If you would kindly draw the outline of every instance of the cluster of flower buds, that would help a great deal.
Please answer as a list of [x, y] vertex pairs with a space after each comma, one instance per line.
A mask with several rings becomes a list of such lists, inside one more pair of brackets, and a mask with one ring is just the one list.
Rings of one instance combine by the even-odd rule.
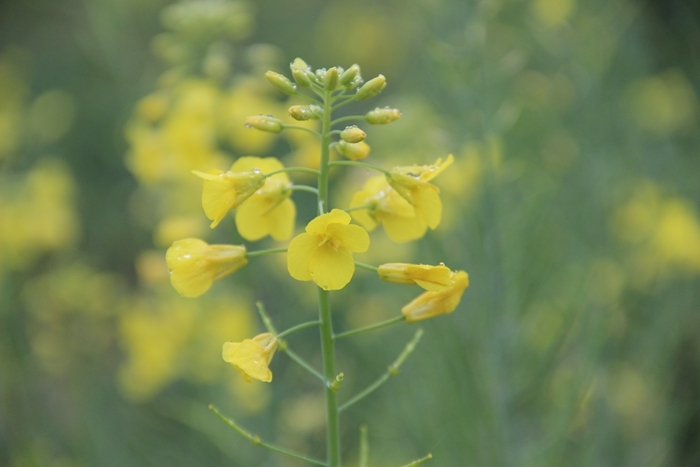
[[350, 90], [357, 89], [363, 82], [360, 72], [360, 68], [356, 63], [346, 70], [341, 67], [334, 67], [327, 69], [323, 68], [313, 71], [309, 65], [302, 59], [296, 58], [290, 65], [292, 76], [298, 85], [305, 88], [309, 88], [313, 85], [319, 85], [328, 91], [334, 91], [342, 88], [346, 90]]

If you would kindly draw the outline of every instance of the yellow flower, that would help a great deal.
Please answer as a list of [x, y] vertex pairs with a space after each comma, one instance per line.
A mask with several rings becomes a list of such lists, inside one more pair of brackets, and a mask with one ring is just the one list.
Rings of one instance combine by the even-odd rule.
[[411, 302], [402, 308], [402, 313], [408, 323], [411, 323], [451, 312], [457, 307], [464, 291], [469, 286], [469, 279], [467, 273], [463, 271], [456, 271], [451, 274], [450, 280], [451, 284], [448, 288], [442, 290], [425, 292], [416, 298]]
[[[286, 240], [292, 235], [296, 213], [296, 206], [289, 196], [291, 183], [286, 173], [278, 173], [265, 179], [264, 185], [238, 207], [235, 218], [237, 229], [242, 237], [250, 241], [255, 241], [269, 235], [276, 240]], [[235, 162], [231, 168], [232, 172], [249, 172], [257, 170], [267, 173], [284, 168], [283, 164], [275, 158], [242, 157]]]
[[225, 173], [219, 170], [211, 170], [206, 173], [195, 171], [193, 173], [204, 180], [202, 196], [202, 206], [207, 217], [212, 221], [210, 228], [216, 227], [225, 216], [229, 210], [235, 208], [261, 188], [265, 182], [264, 174], [257, 168], [242, 172], [234, 172], [235, 162], [230, 171]]
[[437, 291], [449, 288], [452, 284], [452, 273], [449, 268], [442, 264], [436, 266], [419, 264], [397, 263], [388, 263], [379, 266], [377, 271], [381, 279], [385, 281], [399, 284], [414, 285], [418, 285], [428, 291]]
[[372, 231], [380, 223], [389, 237], [396, 242], [405, 242], [422, 238], [427, 229], [427, 224], [421, 216], [417, 216], [415, 208], [387, 183], [386, 177], [380, 175], [367, 180], [362, 190], [355, 193], [351, 200], [350, 207], [367, 206], [367, 209], [357, 210], [351, 212], [352, 217], [368, 231]]
[[201, 295], [209, 289], [214, 281], [233, 273], [247, 264], [245, 246], [225, 245], [209, 245], [200, 239], [188, 238], [173, 243], [166, 253], [166, 260], [170, 273], [171, 284], [183, 297], [196, 297]]
[[369, 235], [361, 226], [349, 225], [351, 219], [349, 214], [341, 210], [334, 209], [329, 213], [323, 214], [312, 220], [306, 227], [306, 232], [295, 237], [289, 244], [287, 259], [289, 272], [292, 277], [301, 281], [313, 280], [317, 285], [325, 290], [338, 290], [343, 288], [352, 278], [355, 268], [352, 252], [365, 252], [369, 246]]
[[235, 369], [241, 372], [242, 376], [247, 382], [251, 382], [253, 378], [265, 382], [271, 382], [272, 378], [272, 373], [268, 367], [278, 346], [278, 340], [272, 333], [263, 333], [251, 339], [245, 339], [241, 343], [231, 342], [227, 342], [223, 344], [222, 353], [223, 360], [232, 364]]
[[442, 203], [439, 196], [439, 189], [429, 182], [453, 163], [454, 159], [451, 153], [444, 162], [440, 158], [433, 165], [396, 167], [390, 170], [388, 182], [400, 195], [416, 208], [418, 215], [424, 219], [429, 228], [434, 229], [440, 224], [442, 209]]

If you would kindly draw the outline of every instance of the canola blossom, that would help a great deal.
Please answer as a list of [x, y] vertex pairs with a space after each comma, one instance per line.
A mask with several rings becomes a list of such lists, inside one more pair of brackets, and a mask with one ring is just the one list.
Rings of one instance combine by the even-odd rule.
[[355, 271], [355, 266], [352, 253], [363, 252], [367, 251], [370, 242], [368, 233], [361, 227], [356, 225], [350, 225], [351, 218], [349, 214], [339, 209], [334, 209], [329, 213], [323, 214], [312, 220], [306, 227], [305, 232], [295, 237], [289, 244], [287, 256], [288, 271], [293, 278], [302, 281], [313, 281], [324, 290], [339, 290], [349, 283]]
[[[263, 186], [256, 191], [241, 204], [236, 210], [235, 221], [238, 231], [242, 237], [249, 241], [255, 241], [269, 235], [275, 240], [279, 241], [288, 239], [292, 235], [296, 213], [296, 206], [290, 197], [291, 189], [291, 183], [286, 173], [282, 172], [266, 178]], [[258, 170], [264, 173], [268, 173], [285, 168], [277, 158], [242, 157], [233, 164], [231, 171], [245, 173]]]
[[428, 291], [437, 291], [449, 288], [452, 284], [452, 273], [450, 269], [443, 264], [435, 266], [419, 264], [399, 263], [387, 263], [379, 266], [377, 271], [381, 280], [393, 283], [409, 285], [418, 285]]
[[446, 160], [438, 159], [433, 165], [413, 166], [402, 166], [391, 169], [388, 177], [388, 183], [407, 201], [412, 205], [430, 228], [434, 229], [439, 225], [442, 214], [442, 204], [437, 187], [429, 182], [453, 163], [454, 159], [451, 153]]
[[227, 245], [210, 245], [202, 240], [194, 238], [187, 238], [175, 242], [166, 252], [166, 260], [170, 275], [171, 284], [183, 297], [196, 297], [202, 295], [212, 286], [213, 282], [242, 268], [247, 264], [246, 251], [245, 246]]
[[464, 271], [451, 272], [450, 285], [446, 288], [441, 290], [425, 292], [403, 307], [401, 311], [407, 323], [411, 323], [450, 313], [458, 306], [464, 291], [469, 286], [469, 281], [468, 274]]
[[358, 208], [366, 205], [367, 209], [358, 209], [351, 212], [353, 219], [362, 225], [367, 231], [371, 231], [381, 224], [390, 239], [399, 243], [415, 240], [423, 237], [427, 229], [427, 225], [422, 216], [418, 216], [414, 207], [388, 184], [386, 177], [380, 175], [367, 180], [363, 188], [354, 194], [350, 203], [350, 208]]
[[272, 373], [268, 367], [273, 357], [278, 345], [278, 340], [272, 333], [263, 333], [251, 339], [244, 339], [241, 343], [233, 342], [227, 342], [223, 344], [222, 351], [223, 360], [231, 364], [236, 370], [240, 371], [246, 382], [251, 382], [253, 378], [263, 382], [271, 382], [273, 377]]

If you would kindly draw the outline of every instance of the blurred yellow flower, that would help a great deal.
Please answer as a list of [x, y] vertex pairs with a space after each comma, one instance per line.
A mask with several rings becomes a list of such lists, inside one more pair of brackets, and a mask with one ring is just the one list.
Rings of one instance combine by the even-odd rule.
[[170, 274], [171, 285], [184, 297], [196, 297], [201, 295], [209, 289], [214, 281], [226, 276], [238, 270], [247, 264], [245, 246], [227, 245], [209, 245], [200, 239], [188, 238], [176, 242], [166, 251], [166, 260]]
[[391, 186], [416, 209], [418, 215], [424, 219], [429, 228], [434, 229], [439, 225], [442, 212], [442, 204], [439, 194], [439, 189], [429, 182], [453, 163], [454, 159], [451, 153], [444, 162], [440, 158], [433, 165], [396, 167], [391, 170], [387, 180]]
[[278, 340], [272, 333], [263, 333], [251, 339], [246, 339], [239, 343], [233, 342], [227, 342], [223, 344], [222, 355], [224, 361], [231, 363], [236, 370], [240, 371], [243, 377], [247, 382], [251, 382], [253, 378], [265, 382], [271, 382], [272, 378], [272, 372], [267, 368], [273, 357], [278, 345]]
[[350, 201], [350, 207], [355, 208], [366, 205], [368, 209], [359, 209], [351, 212], [352, 217], [368, 231], [372, 231], [379, 223], [383, 226], [386, 233], [394, 242], [405, 242], [421, 238], [427, 230], [427, 224], [421, 216], [417, 216], [415, 208], [395, 190], [389, 185], [385, 177], [380, 175], [367, 180], [362, 190], [355, 193]]
[[338, 209], [334, 209], [329, 213], [323, 214], [312, 220], [306, 227], [306, 232], [295, 237], [290, 243], [288, 249], [287, 264], [290, 275], [297, 280], [304, 281], [313, 280], [317, 285], [325, 290], [340, 290], [352, 279], [355, 268], [352, 252], [365, 252], [369, 247], [369, 235], [361, 226], [349, 225], [351, 218], [349, 214]]
[[462, 294], [469, 284], [468, 274], [464, 271], [451, 272], [450, 282], [452, 282], [448, 288], [436, 291], [426, 291], [401, 309], [407, 323], [411, 323], [430, 318], [440, 315], [450, 313], [457, 307], [461, 299]]
[[452, 285], [452, 273], [450, 269], [443, 264], [435, 266], [419, 264], [399, 263], [387, 263], [379, 266], [377, 271], [381, 279], [385, 281], [399, 284], [414, 285], [418, 285], [428, 291], [435, 291], [447, 289]]
[[265, 182], [264, 174], [258, 169], [254, 169], [241, 172], [234, 172], [235, 163], [229, 171], [225, 173], [219, 170], [211, 170], [206, 173], [195, 171], [193, 173], [204, 180], [202, 195], [202, 206], [207, 217], [212, 221], [210, 228], [216, 227], [225, 216], [229, 210], [235, 208], [261, 188]]
[[[289, 196], [291, 183], [286, 173], [278, 173], [265, 179], [264, 185], [252, 195], [237, 209], [235, 219], [237, 228], [241, 236], [247, 240], [254, 241], [269, 235], [276, 240], [286, 240], [292, 235], [296, 213], [296, 206]], [[232, 172], [251, 172], [257, 170], [267, 173], [284, 168], [283, 164], [275, 158], [242, 157], [235, 162], [231, 168]]]

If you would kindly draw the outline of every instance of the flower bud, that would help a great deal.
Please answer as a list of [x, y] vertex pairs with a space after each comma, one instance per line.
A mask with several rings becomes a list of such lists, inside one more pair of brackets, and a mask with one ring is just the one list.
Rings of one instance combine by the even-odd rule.
[[339, 84], [342, 86], [347, 86], [351, 85], [360, 72], [360, 68], [358, 64], [354, 64], [342, 73], [339, 79]]
[[384, 76], [380, 74], [366, 83], [357, 91], [356, 96], [356, 100], [362, 100], [370, 98], [375, 96], [385, 88], [386, 84], [386, 80]]
[[316, 105], [295, 105], [289, 108], [289, 112], [290, 116], [296, 120], [301, 121], [305, 121], [313, 119], [319, 119], [323, 114], [322, 108]]
[[391, 123], [397, 120], [401, 117], [401, 113], [398, 109], [385, 107], [384, 109], [377, 108], [371, 111], [366, 114], [366, 121], [371, 124], [386, 124]]
[[370, 151], [370, 146], [363, 141], [356, 143], [349, 143], [343, 140], [342, 140], [337, 143], [336, 148], [339, 153], [349, 159], [354, 160], [359, 160], [367, 157]]
[[362, 130], [356, 126], [348, 126], [341, 132], [340, 136], [342, 140], [348, 143], [358, 143], [362, 141], [366, 138], [366, 133]]
[[338, 85], [339, 79], [339, 75], [338, 70], [335, 66], [326, 71], [324, 78], [324, 86], [327, 91], [332, 91], [336, 89]]
[[288, 95], [292, 95], [296, 93], [296, 85], [291, 82], [287, 77], [278, 73], [271, 71], [266, 71], [265, 76], [270, 83], [274, 87], [279, 91]]
[[274, 133], [279, 133], [283, 128], [281, 120], [268, 115], [259, 114], [261, 115], [246, 117], [245, 122], [246, 127], [250, 128], [254, 128], [263, 131]]
[[306, 62], [300, 58], [296, 58], [290, 65], [290, 68], [294, 79], [299, 86], [306, 87], [310, 87], [311, 83], [311, 77], [308, 75], [313, 75], [310, 70], [310, 68]]

